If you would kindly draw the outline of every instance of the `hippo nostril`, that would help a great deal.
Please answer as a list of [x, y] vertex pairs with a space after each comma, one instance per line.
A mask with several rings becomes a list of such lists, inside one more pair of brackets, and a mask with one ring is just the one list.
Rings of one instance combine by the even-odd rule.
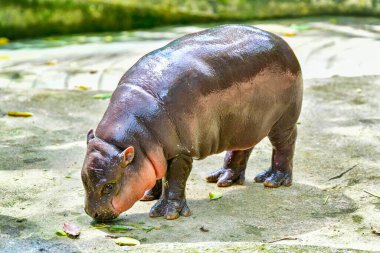
[[99, 216], [98, 213], [95, 213], [94, 216], [95, 219]]

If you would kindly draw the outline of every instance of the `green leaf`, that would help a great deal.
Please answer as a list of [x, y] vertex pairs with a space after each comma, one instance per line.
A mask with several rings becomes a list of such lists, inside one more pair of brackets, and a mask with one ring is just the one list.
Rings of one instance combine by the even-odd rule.
[[150, 226], [147, 226], [140, 228], [144, 230], [147, 232], [149, 232], [153, 230], [159, 230], [159, 227]]
[[329, 199], [329, 194], [325, 199], [323, 205], [326, 205]]
[[119, 245], [122, 246], [136, 246], [140, 245], [140, 242], [137, 240], [133, 238], [129, 237], [121, 237], [116, 239], [115, 238], [114, 242]]
[[57, 230], [56, 233], [56, 235], [61, 236], [67, 236], [67, 233], [65, 231], [61, 230]]
[[222, 193], [218, 192], [210, 192], [209, 195], [210, 200], [215, 200], [221, 198], [222, 198]]
[[112, 97], [112, 93], [100, 93], [95, 95], [94, 94], [93, 98], [98, 99], [108, 99]]
[[127, 225], [111, 225], [110, 227], [109, 225], [109, 230], [127, 230], [127, 231], [135, 229], [135, 227]]
[[143, 226], [139, 224], [133, 223], [128, 223], [128, 226], [131, 226], [138, 229], [143, 229]]

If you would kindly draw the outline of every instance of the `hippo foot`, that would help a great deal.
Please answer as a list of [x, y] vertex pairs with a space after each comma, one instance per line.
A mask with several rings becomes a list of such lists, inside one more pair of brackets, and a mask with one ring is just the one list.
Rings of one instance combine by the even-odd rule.
[[279, 170], [272, 170], [270, 167], [269, 169], [258, 174], [256, 176], [254, 179], [256, 183], [263, 183], [265, 187], [276, 188], [281, 186], [291, 186], [292, 182], [292, 178], [291, 173], [278, 171]]
[[245, 179], [245, 170], [235, 170], [228, 168], [223, 168], [225, 167], [213, 172], [206, 177], [207, 182], [213, 183], [217, 183], [218, 188], [219, 187], [226, 187], [230, 186], [235, 183], [241, 185], [244, 183]]
[[185, 199], [181, 200], [175, 200], [159, 199], [155, 205], [151, 208], [150, 213], [150, 217], [159, 217], [163, 216], [167, 219], [170, 220], [176, 219], [180, 216], [184, 216], [187, 217], [191, 215], [191, 211], [187, 205], [186, 201]]

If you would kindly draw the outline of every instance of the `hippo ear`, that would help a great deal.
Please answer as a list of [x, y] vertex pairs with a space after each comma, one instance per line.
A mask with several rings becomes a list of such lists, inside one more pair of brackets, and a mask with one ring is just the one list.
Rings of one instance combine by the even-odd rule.
[[134, 152], [134, 147], [130, 146], [124, 150], [121, 154], [121, 157], [122, 163], [124, 167], [128, 165], [130, 163], [131, 163], [134, 157], [135, 150]]
[[87, 143], [88, 145], [89, 141], [95, 138], [95, 135], [93, 129], [90, 129], [87, 135]]

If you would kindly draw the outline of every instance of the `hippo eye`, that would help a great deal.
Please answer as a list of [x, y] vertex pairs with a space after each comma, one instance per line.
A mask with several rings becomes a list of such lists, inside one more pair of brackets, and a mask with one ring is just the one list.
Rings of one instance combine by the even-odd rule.
[[109, 194], [114, 190], [115, 186], [114, 184], [105, 184], [105, 186], [103, 188], [103, 194]]

